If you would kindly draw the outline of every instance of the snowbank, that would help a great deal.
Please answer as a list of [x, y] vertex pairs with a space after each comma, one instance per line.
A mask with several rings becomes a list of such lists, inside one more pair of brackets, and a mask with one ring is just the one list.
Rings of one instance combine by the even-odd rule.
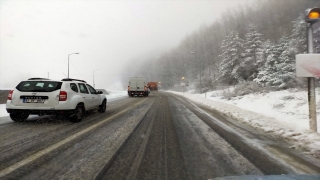
[[0, 104], [0, 117], [2, 117], [9, 116], [9, 115], [6, 110], [6, 104]]
[[[280, 137], [295, 144], [292, 148], [297, 148], [302, 149], [307, 153], [319, 158], [320, 158], [320, 134], [309, 131], [308, 106], [307, 93], [306, 91], [287, 90], [281, 91], [260, 94], [251, 94], [229, 100], [222, 99], [222, 95], [223, 91], [215, 91], [204, 94], [194, 94], [175, 92], [170, 91], [170, 92], [181, 95], [195, 102], [203, 104], [222, 113], [232, 117], [237, 120], [245, 122], [254, 127], [276, 136]], [[318, 112], [318, 133], [320, 130], [320, 122], [319, 120], [320, 116]]]

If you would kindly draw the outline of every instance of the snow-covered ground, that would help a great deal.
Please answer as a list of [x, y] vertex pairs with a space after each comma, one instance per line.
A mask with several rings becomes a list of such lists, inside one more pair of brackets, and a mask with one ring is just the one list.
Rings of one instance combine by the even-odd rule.
[[109, 102], [119, 99], [119, 98], [128, 97], [128, 93], [127, 91], [115, 90], [108, 90], [106, 91], [110, 94], [106, 95], [107, 99], [108, 103]]
[[[203, 94], [196, 94], [176, 92], [171, 92], [186, 97], [195, 102], [203, 104], [213, 109], [215, 109], [237, 120], [245, 122], [258, 129], [285, 139], [295, 144], [292, 148], [299, 148], [304, 149], [306, 153], [311, 154], [316, 157], [320, 158], [320, 134], [311, 132], [309, 129], [308, 104], [307, 91], [299, 91], [292, 89], [294, 90], [288, 90], [257, 94], [251, 94], [240, 97], [237, 97], [230, 100], [223, 99], [222, 96], [223, 91], [214, 91]], [[320, 119], [319, 106], [317, 106], [318, 132], [320, 132]], [[317, 104], [320, 104], [320, 92], [317, 90]]]
[[0, 104], [0, 117], [9, 116], [5, 108], [6, 108], [6, 104]]

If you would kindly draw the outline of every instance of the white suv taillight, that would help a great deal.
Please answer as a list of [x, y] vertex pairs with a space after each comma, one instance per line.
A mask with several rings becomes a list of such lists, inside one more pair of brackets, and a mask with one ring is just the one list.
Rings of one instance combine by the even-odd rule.
[[60, 91], [59, 97], [59, 101], [66, 101], [67, 99], [67, 92], [63, 91]]
[[8, 99], [7, 97], [8, 100], [12, 100], [12, 95], [14, 90], [10, 90], [9, 94], [8, 95]]

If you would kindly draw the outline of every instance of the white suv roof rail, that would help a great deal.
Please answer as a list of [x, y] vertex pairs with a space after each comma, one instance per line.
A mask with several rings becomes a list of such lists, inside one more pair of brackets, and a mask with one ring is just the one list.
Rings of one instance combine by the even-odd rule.
[[35, 77], [37, 78], [30, 78], [27, 80], [51, 80], [46, 78], [41, 78]]
[[67, 78], [65, 78], [60, 81], [78, 81], [82, 82], [87, 83], [86, 81], [77, 79]]

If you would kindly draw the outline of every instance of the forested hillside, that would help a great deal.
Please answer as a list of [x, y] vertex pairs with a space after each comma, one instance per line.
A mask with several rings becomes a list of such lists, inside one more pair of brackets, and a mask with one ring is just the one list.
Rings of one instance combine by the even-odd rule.
[[[215, 89], [215, 87], [223, 85], [236, 85], [245, 82], [254, 82], [260, 85], [268, 86], [277, 89], [283, 89], [293, 87], [298, 85], [303, 86], [304, 80], [295, 77], [295, 55], [307, 52], [306, 35], [306, 24], [304, 20], [304, 13], [307, 8], [320, 6], [319, 0], [268, 0], [264, 1], [257, 1], [256, 4], [239, 7], [240, 8], [227, 10], [221, 16], [219, 20], [214, 22], [208, 26], [203, 26], [183, 40], [177, 48], [163, 54], [157, 58], [152, 57], [147, 61], [145, 61], [135, 73], [139, 72], [149, 79], [161, 81], [162, 88], [169, 89], [180, 85], [181, 79], [183, 77], [188, 80], [190, 86], [199, 87], [201, 75], [201, 82], [203, 89]], [[319, 24], [314, 24], [315, 48], [315, 52], [320, 52], [320, 28]]]

